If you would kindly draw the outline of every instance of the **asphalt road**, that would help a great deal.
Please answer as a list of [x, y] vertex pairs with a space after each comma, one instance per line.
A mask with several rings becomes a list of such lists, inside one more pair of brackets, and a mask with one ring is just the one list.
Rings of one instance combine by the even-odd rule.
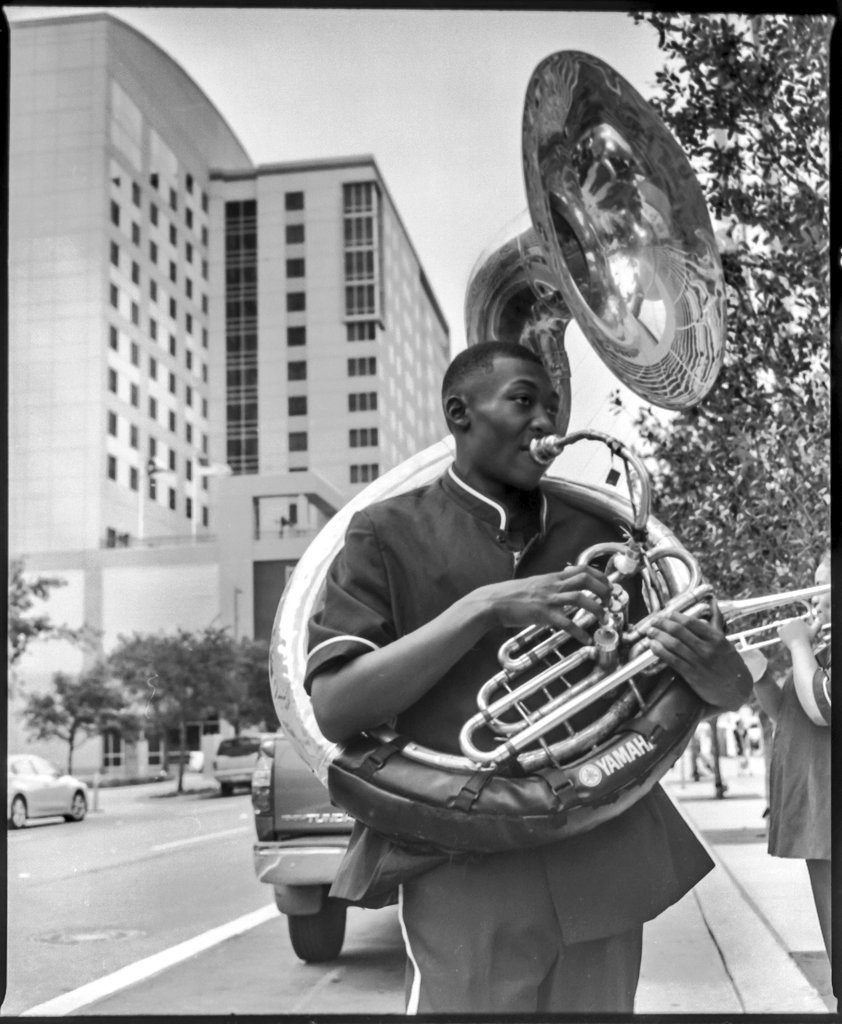
[[[252, 864], [253, 824], [248, 794], [225, 798], [196, 792], [167, 798], [173, 783], [101, 792], [101, 810], [79, 824], [41, 824], [8, 835], [8, 988], [0, 1015], [115, 1017], [156, 1015], [402, 1015], [404, 954], [395, 907], [374, 911], [350, 908], [342, 956], [329, 964], [303, 964], [292, 952], [285, 918], [276, 911], [270, 889], [255, 881]], [[797, 970], [804, 957], [822, 958], [821, 940], [803, 865], [765, 857], [763, 843], [746, 836], [761, 819], [763, 792], [756, 778], [731, 778], [727, 801], [695, 791], [678, 799], [691, 808], [695, 825], [714, 842], [722, 864], [692, 892], [646, 927], [638, 1014], [767, 1012], [782, 1004], [821, 1009], [816, 982], [807, 983]]]
[[[99, 809], [81, 823], [44, 822], [8, 834], [8, 878], [6, 992], [0, 1015], [17, 1016], [62, 996], [66, 999], [50, 1013], [191, 1013], [197, 996], [207, 992], [207, 973], [199, 980], [191, 975], [196, 960], [211, 959], [214, 985], [226, 991], [224, 1011], [217, 998], [207, 1012], [257, 1013], [255, 991], [243, 984], [237, 961], [245, 942], [254, 943], [265, 930], [266, 955], [255, 956], [257, 970], [265, 970], [276, 981], [276, 1012], [285, 1012], [336, 965], [313, 966], [300, 963], [289, 946], [285, 919], [276, 912], [270, 888], [256, 881], [252, 865], [253, 821], [248, 793], [221, 798], [214, 792], [173, 795], [174, 783], [99, 791]], [[374, 943], [396, 948], [402, 969], [402, 948], [394, 914], [381, 915], [387, 938], [378, 937], [378, 923], [361, 913], [359, 925], [366, 935], [374, 927]], [[179, 978], [186, 979], [176, 1007], [165, 996], [165, 983], [179, 988]], [[101, 979], [114, 977], [117, 971], [117, 989], [104, 1000]], [[88, 985], [82, 1007], [67, 996]], [[350, 920], [349, 945], [355, 944], [356, 921]], [[145, 976], [154, 968], [154, 985], [144, 985]]]

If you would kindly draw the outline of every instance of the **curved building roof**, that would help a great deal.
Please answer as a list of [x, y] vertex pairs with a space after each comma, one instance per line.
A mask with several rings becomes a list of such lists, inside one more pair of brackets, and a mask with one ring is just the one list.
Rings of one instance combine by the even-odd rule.
[[159, 46], [138, 30], [107, 12], [98, 12], [64, 16], [12, 20], [12, 53], [14, 58], [15, 34], [36, 30], [47, 45], [48, 38], [59, 45], [57, 52], [63, 51], [70, 39], [90, 42], [92, 63], [105, 58], [111, 72], [162, 135], [162, 120], [169, 130], [166, 134], [179, 141], [167, 143], [183, 152], [186, 145], [208, 168], [250, 169], [253, 165], [247, 152], [219, 110], [187, 72]]

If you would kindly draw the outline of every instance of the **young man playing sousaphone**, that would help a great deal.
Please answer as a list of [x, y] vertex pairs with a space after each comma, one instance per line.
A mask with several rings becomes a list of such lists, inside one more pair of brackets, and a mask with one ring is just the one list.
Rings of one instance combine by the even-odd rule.
[[[436, 482], [367, 507], [351, 519], [344, 546], [328, 574], [324, 608], [311, 621], [307, 680], [317, 722], [328, 740], [339, 742], [389, 721], [410, 740], [447, 752], [459, 753], [458, 730], [475, 711], [479, 686], [499, 669], [496, 651], [513, 630], [535, 623], [568, 630], [583, 644], [591, 640], [569, 617], [571, 607], [601, 615], [612, 588], [604, 572], [571, 564], [587, 546], [621, 537], [618, 528], [593, 514], [573, 509], [540, 483], [544, 470], [528, 453], [531, 440], [553, 432], [558, 400], [540, 360], [527, 348], [498, 342], [472, 346], [453, 359], [442, 384], [443, 410], [457, 447], [454, 462]], [[369, 906], [385, 876], [400, 885], [399, 906], [407, 953], [407, 1012], [632, 1012], [640, 965], [643, 925], [685, 894], [713, 865], [659, 785], [624, 812], [584, 833], [536, 848], [450, 857], [397, 851], [387, 839], [358, 824], [331, 895]], [[675, 612], [648, 632], [652, 651], [680, 675], [711, 708], [735, 709], [746, 700], [752, 681], [741, 659], [718, 626]]]

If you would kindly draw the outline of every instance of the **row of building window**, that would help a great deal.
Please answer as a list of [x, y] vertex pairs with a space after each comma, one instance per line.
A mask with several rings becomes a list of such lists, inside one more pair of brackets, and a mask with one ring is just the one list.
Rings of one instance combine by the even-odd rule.
[[[349, 447], [353, 448], [368, 447], [377, 447], [379, 443], [378, 437], [379, 433], [376, 427], [358, 428], [349, 430]], [[288, 451], [293, 452], [308, 451], [308, 434], [305, 430], [288, 433]]]
[[368, 483], [378, 478], [379, 474], [379, 465], [375, 463], [373, 464], [352, 464], [350, 467], [350, 481], [352, 484], [359, 483]]
[[374, 211], [374, 182], [357, 182], [343, 185], [343, 209], [346, 214], [372, 212]]
[[[116, 227], [121, 228], [122, 214], [121, 205], [115, 200], [110, 201], [110, 221]], [[130, 236], [133, 244], [139, 248], [141, 244], [141, 225], [132, 220], [130, 224]], [[170, 244], [175, 248], [178, 244], [178, 228], [170, 223], [168, 234]], [[202, 246], [206, 248], [208, 244], [208, 227], [204, 225], [200, 229], [199, 236]], [[150, 221], [154, 226], [158, 226], [157, 207], [153, 204], [150, 209]], [[192, 229], [192, 216], [187, 226]]]
[[[116, 311], [120, 312], [120, 290], [117, 284], [111, 283], [109, 293], [109, 303]], [[129, 308], [129, 319], [134, 326], [140, 327], [140, 305], [136, 302], [130, 299]], [[148, 329], [149, 337], [154, 341], [158, 341], [158, 321], [150, 316], [148, 323]], [[194, 315], [188, 312], [185, 315], [185, 332], [192, 337], [194, 336]], [[175, 321], [177, 314], [177, 307], [174, 299], [170, 299], [170, 318]], [[208, 333], [206, 328], [201, 328], [202, 347], [208, 348]]]
[[[119, 431], [119, 415], [110, 409], [107, 414], [107, 434], [117, 439]], [[140, 428], [137, 424], [129, 422], [129, 446], [135, 449], [139, 449]], [[184, 439], [188, 445], [193, 445], [196, 439], [196, 433], [192, 424], [188, 421], [184, 423], [185, 429]], [[155, 459], [158, 454], [158, 442], [156, 438], [150, 435], [148, 439], [148, 450], [150, 458]], [[174, 449], [170, 448], [168, 470], [176, 471], [176, 454]], [[200, 437], [202, 454], [207, 455], [208, 447], [208, 439], [207, 434], [201, 432]], [[176, 413], [170, 410], [170, 427], [172, 433], [176, 433], [177, 427]], [[192, 471], [192, 464], [189, 458], [186, 462], [186, 471], [190, 480]]]
[[[122, 253], [118, 242], [111, 240], [109, 244], [109, 258], [112, 265], [121, 270]], [[129, 275], [133, 283], [139, 287], [141, 286], [141, 268], [137, 260], [130, 260]], [[178, 284], [178, 265], [170, 259], [168, 266], [169, 281], [174, 284]], [[149, 283], [149, 293], [151, 301], [158, 302], [158, 283], [150, 274]], [[185, 294], [188, 299], [193, 299], [194, 285], [193, 280], [185, 274], [184, 278], [185, 288]], [[158, 258], [158, 248], [154, 242], [150, 242], [149, 256], [151, 262], [157, 266]], [[204, 258], [201, 262], [201, 276], [207, 282], [208, 276], [208, 263]], [[188, 262], [193, 263], [193, 246], [188, 242], [185, 255]], [[203, 294], [199, 303], [204, 313], [208, 313], [208, 300], [207, 295]]]
[[347, 341], [351, 342], [358, 341], [372, 341], [376, 340], [376, 329], [377, 325], [375, 321], [358, 321], [346, 325], [346, 331]]
[[353, 428], [349, 430], [349, 446], [353, 448], [356, 447], [373, 447], [379, 445], [378, 434], [378, 428], [374, 427], [368, 427], [366, 428]]
[[225, 326], [226, 330], [226, 433], [227, 461], [235, 474], [258, 472], [258, 423], [257, 312], [258, 269], [257, 258], [257, 202], [253, 199], [225, 202], [225, 262], [226, 284]]
[[[133, 180], [132, 185], [132, 199], [135, 205], [141, 207], [141, 187]], [[169, 193], [169, 202], [171, 210], [178, 211], [178, 192], [170, 186]], [[186, 172], [185, 179], [185, 190], [191, 196], [194, 192], [194, 179], [192, 174]], [[207, 214], [209, 206], [207, 194], [202, 190], [200, 194], [201, 207], [203, 212]], [[152, 172], [150, 176], [150, 185], [157, 190], [160, 186], [160, 177], [158, 173]], [[192, 214], [190, 208], [186, 206], [186, 212]]]
[[[118, 462], [116, 455], [107, 454], [106, 474], [108, 480], [119, 483]], [[137, 492], [140, 488], [140, 470], [135, 466], [128, 466], [128, 474], [127, 481], [130, 489]], [[169, 510], [178, 511], [177, 493], [176, 489], [168, 486], [167, 491], [168, 504]], [[187, 495], [184, 500], [183, 508], [187, 519], [193, 519], [193, 498]], [[208, 508], [203, 505], [201, 515], [203, 525], [207, 526], [209, 522]], [[150, 497], [155, 497], [155, 482], [153, 477], [150, 481]]]
[[[379, 474], [379, 464], [375, 463], [367, 464], [352, 464], [349, 468], [349, 475], [350, 483], [354, 484], [361, 483], [368, 483], [378, 478]], [[290, 472], [304, 472], [308, 469], [306, 465], [296, 465], [288, 467]]]
[[[360, 358], [348, 359], [347, 365], [348, 371], [348, 377], [373, 377], [377, 375], [377, 355], [367, 355]], [[287, 363], [287, 381], [305, 381], [307, 377], [307, 364], [306, 359], [289, 359]]]
[[[363, 411], [377, 411], [377, 392], [364, 392], [348, 394], [348, 412]], [[306, 415], [308, 411], [308, 400], [306, 395], [288, 396], [288, 415], [292, 416], [301, 415]]]
[[378, 406], [378, 396], [377, 392], [364, 392], [362, 393], [353, 393], [348, 395], [348, 411], [352, 412], [357, 411], [368, 411], [377, 410]]
[[[138, 208], [142, 208], [142, 187], [135, 181], [131, 181], [131, 187], [132, 203]], [[176, 213], [179, 205], [177, 190], [170, 187], [168, 196], [170, 209]], [[192, 227], [194, 214], [192, 209], [185, 203], [185, 222], [188, 227]], [[158, 224], [158, 207], [154, 202], [150, 202], [150, 218], [153, 224]], [[192, 196], [194, 181], [193, 176], [187, 173], [185, 181], [185, 188], [188, 194]], [[207, 194], [201, 190], [201, 208], [203, 213], [207, 214], [209, 209], [209, 203]], [[159, 190], [160, 180], [159, 175], [153, 172], [150, 176], [150, 183], [155, 190]], [[113, 180], [115, 184], [120, 185], [120, 179], [118, 175]]]
[[227, 448], [227, 462], [235, 473], [256, 473], [258, 469], [258, 442], [256, 426], [247, 425], [245, 429], [238, 429], [238, 423], [228, 423], [226, 444]]
[[[288, 433], [288, 451], [293, 452], [307, 451], [308, 437], [306, 430]], [[286, 294], [286, 312], [302, 312], [306, 310], [306, 293], [296, 292]], [[304, 242], [305, 236], [304, 224], [286, 224], [285, 231], [286, 244], [300, 244]], [[286, 275], [288, 279], [305, 277], [305, 260], [299, 257], [286, 259]], [[302, 346], [306, 344], [306, 328], [301, 325], [287, 327], [287, 346]], [[307, 396], [288, 396], [288, 410], [290, 415], [307, 415]], [[300, 192], [285, 193], [285, 208], [288, 212], [304, 210], [304, 194]], [[300, 362], [293, 369], [293, 363], [288, 364], [290, 374], [304, 374], [301, 376], [290, 376], [289, 379], [306, 379], [306, 362]]]
[[349, 358], [347, 361], [347, 370], [348, 376], [357, 376], [376, 375], [377, 371], [377, 361], [375, 356], [363, 357]]
[[[113, 367], [108, 368], [108, 390], [115, 395], [119, 395], [119, 374]], [[136, 383], [130, 381], [129, 390], [129, 402], [134, 407], [139, 408], [140, 400], [140, 389]], [[184, 388], [184, 401], [188, 407], [193, 408], [194, 400], [194, 388], [187, 383]], [[177, 395], [177, 379], [175, 374], [169, 372], [168, 390], [171, 395]], [[202, 416], [207, 417], [207, 400], [202, 397], [201, 402]], [[149, 397], [154, 399], [154, 395]]]
[[[362, 321], [346, 324], [347, 339], [349, 342], [360, 341], [371, 341], [376, 340], [376, 321]], [[292, 347], [306, 345], [307, 337], [307, 330], [305, 326], [287, 326], [287, 345]]]
[[372, 284], [351, 286], [345, 288], [346, 304], [346, 316], [372, 315], [376, 313], [375, 294], [375, 286]]
[[379, 274], [378, 233], [379, 219], [377, 187], [374, 182], [347, 183], [343, 187], [343, 225], [345, 296], [345, 315], [351, 317], [378, 315]]
[[[135, 341], [129, 340], [129, 358], [132, 365], [140, 367], [140, 345]], [[119, 330], [112, 324], [109, 329], [109, 345], [112, 350], [119, 353]], [[154, 380], [158, 380], [158, 358], [149, 355], [149, 377]], [[185, 366], [189, 371], [193, 371], [194, 365], [194, 354], [190, 348], [185, 345]], [[176, 336], [169, 334], [169, 351], [171, 356], [177, 358], [178, 349]], [[203, 383], [208, 383], [208, 365], [202, 362], [199, 369], [199, 374]], [[173, 385], [174, 375], [170, 372], [170, 389], [174, 394]]]

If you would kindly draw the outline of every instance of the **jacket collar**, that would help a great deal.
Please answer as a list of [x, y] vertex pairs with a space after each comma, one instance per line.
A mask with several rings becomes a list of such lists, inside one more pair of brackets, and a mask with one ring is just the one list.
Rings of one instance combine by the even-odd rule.
[[[442, 487], [448, 496], [477, 519], [487, 522], [504, 535], [509, 527], [509, 514], [505, 506], [485, 495], [468, 484], [460, 477], [452, 463], [441, 479]], [[548, 502], [545, 494], [539, 489], [538, 493], [540, 502], [540, 532], [542, 536], [546, 531], [548, 512]]]

